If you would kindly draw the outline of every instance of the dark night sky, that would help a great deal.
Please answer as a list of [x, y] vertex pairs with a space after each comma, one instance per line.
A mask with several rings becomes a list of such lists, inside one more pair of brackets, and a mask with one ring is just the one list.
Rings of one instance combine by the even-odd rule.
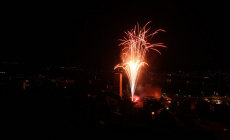
[[183, 69], [187, 70], [212, 69], [229, 69], [230, 65], [228, 61], [230, 57], [228, 54], [229, 40], [228, 36], [229, 28], [228, 14], [229, 10], [227, 3], [202, 2], [175, 2], [171, 1], [157, 2], [139, 1], [128, 3], [115, 1], [113, 2], [89, 2], [74, 4], [72, 8], [64, 8], [52, 6], [31, 6], [30, 8], [16, 5], [7, 7], [2, 13], [1, 20], [2, 24], [1, 29], [3, 34], [0, 57], [0, 62], [18, 62], [30, 65], [67, 65], [78, 66], [95, 69], [112, 70], [114, 65], [120, 62], [120, 49], [118, 39], [122, 38], [125, 31], [129, 30], [138, 22], [142, 25], [151, 20], [150, 28], [154, 29], [163, 28], [168, 32], [160, 33], [156, 36], [156, 42], [163, 42], [169, 47], [166, 49], [161, 49], [163, 55], [159, 55], [153, 52], [149, 57], [150, 69], [157, 70], [174, 70]]

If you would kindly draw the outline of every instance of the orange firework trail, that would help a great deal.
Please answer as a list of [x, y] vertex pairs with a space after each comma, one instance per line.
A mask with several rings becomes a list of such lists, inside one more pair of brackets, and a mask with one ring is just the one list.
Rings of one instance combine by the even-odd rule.
[[159, 29], [152, 33], [149, 33], [150, 28], [146, 29], [146, 26], [151, 22], [149, 22], [142, 28], [140, 28], [138, 24], [131, 30], [127, 32], [125, 32], [125, 37], [120, 41], [123, 41], [119, 44], [124, 47], [122, 50], [121, 56], [123, 63], [121, 64], [116, 65], [114, 69], [120, 68], [124, 69], [128, 77], [130, 85], [131, 90], [132, 100], [133, 102], [133, 98], [137, 81], [137, 77], [140, 71], [140, 68], [144, 65], [149, 65], [145, 62], [145, 58], [147, 51], [151, 50], [155, 51], [160, 54], [162, 53], [156, 48], [161, 47], [167, 47], [162, 43], [158, 43], [152, 44], [146, 41], [151, 37], [152, 37], [156, 34], [161, 31], [165, 32], [165, 30], [161, 29]]

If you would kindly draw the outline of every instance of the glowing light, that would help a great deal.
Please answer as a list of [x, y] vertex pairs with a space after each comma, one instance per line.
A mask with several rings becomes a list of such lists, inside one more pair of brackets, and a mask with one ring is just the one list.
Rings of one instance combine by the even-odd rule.
[[161, 31], [165, 32], [165, 30], [159, 29], [152, 33], [149, 33], [150, 28], [146, 29], [146, 26], [151, 22], [149, 22], [142, 28], [140, 28], [138, 24], [131, 31], [125, 32], [125, 37], [120, 41], [123, 41], [119, 44], [124, 47], [122, 50], [121, 54], [121, 58], [123, 62], [124, 63], [116, 65], [114, 69], [120, 68], [124, 69], [128, 77], [131, 90], [132, 100], [133, 101], [134, 94], [137, 82], [138, 75], [140, 71], [140, 68], [145, 65], [149, 65], [145, 62], [145, 58], [147, 51], [151, 50], [155, 51], [160, 54], [162, 53], [156, 48], [159, 47], [167, 47], [162, 43], [158, 43], [152, 44], [147, 41], [150, 37], [152, 37]]
[[222, 101], [220, 100], [215, 100], [216, 104], [222, 104]]
[[137, 96], [134, 96], [133, 98], [133, 102], [137, 102], [141, 99]]

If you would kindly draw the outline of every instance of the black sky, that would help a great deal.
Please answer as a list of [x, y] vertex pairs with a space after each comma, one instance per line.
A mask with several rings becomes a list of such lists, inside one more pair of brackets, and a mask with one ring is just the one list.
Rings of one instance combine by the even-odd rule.
[[228, 18], [229, 9], [227, 3], [217, 2], [194, 2], [155, 1], [149, 2], [147, 1], [121, 2], [116, 1], [112, 2], [88, 2], [82, 3], [76, 3], [69, 8], [58, 6], [44, 6], [33, 5], [29, 6], [21, 5], [9, 5], [2, 13], [2, 24], [1, 28], [3, 37], [2, 40], [0, 62], [15, 62], [24, 63], [30, 65], [62, 65], [79, 66], [92, 69], [97, 69], [112, 70], [114, 65], [120, 62], [120, 48], [118, 39], [122, 38], [125, 31], [129, 30], [138, 22], [142, 25], [151, 20], [150, 27], [154, 30], [160, 28], [164, 29], [168, 32], [158, 34], [154, 41], [159, 42], [163, 42], [169, 47], [166, 49], [162, 49], [162, 56], [154, 53], [149, 57], [150, 69], [155, 70], [174, 70], [183, 69], [187, 70], [212, 69], [229, 69], [229, 63], [230, 57], [228, 53], [229, 41], [228, 33], [229, 31], [229, 23]]

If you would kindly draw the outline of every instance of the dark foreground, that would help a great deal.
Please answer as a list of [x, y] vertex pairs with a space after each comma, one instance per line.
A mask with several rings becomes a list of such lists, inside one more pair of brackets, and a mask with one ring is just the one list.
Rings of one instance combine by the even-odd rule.
[[60, 88], [46, 84], [46, 86], [40, 86], [24, 90], [15, 88], [11, 88], [6, 86], [1, 88], [1, 104], [2, 108], [1, 113], [1, 125], [3, 133], [7, 132], [7, 137], [28, 137], [32, 139], [39, 137], [68, 139], [66, 137], [76, 138], [86, 132], [85, 138], [96, 132], [104, 134], [110, 132], [119, 135], [123, 133], [134, 136], [137, 135], [146, 135], [154, 137], [168, 137], [175, 138], [179, 137], [186, 138], [225, 139], [230, 139], [230, 112], [229, 99], [221, 103], [223, 104], [213, 104], [205, 102], [202, 98], [172, 98], [172, 102], [166, 106], [162, 105], [162, 101], [150, 101], [144, 104], [143, 108], [135, 108], [134, 104], [129, 100], [121, 100], [119, 96], [106, 92], [93, 91], [89, 94], [89, 90], [82, 90], [71, 88]]

